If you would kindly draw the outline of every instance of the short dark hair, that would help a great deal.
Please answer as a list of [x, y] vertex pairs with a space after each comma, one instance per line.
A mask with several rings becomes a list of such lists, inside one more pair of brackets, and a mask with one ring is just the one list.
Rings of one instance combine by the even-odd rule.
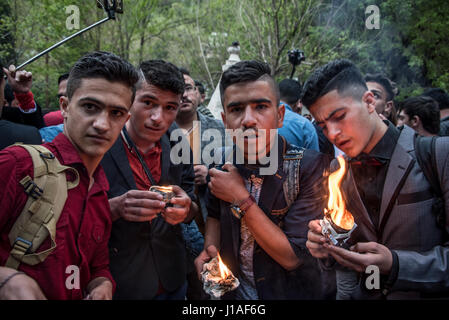
[[[183, 76], [179, 68], [173, 64], [169, 62], [162, 60], [149, 60], [141, 63], [139, 67], [141, 72], [141, 82], [144, 76], [147, 83], [155, 86], [163, 90], [171, 91], [176, 94], [183, 94], [185, 85]], [[138, 87], [140, 87], [140, 81]]]
[[205, 93], [205, 89], [203, 85], [200, 81], [196, 80], [194, 80], [195, 85], [198, 89], [200, 93], [200, 94], [204, 94]]
[[61, 75], [58, 77], [58, 85], [63, 81], [68, 79], [69, 77], [69, 73], [65, 73]]
[[405, 114], [407, 114], [409, 118], [413, 118], [415, 116], [419, 117], [423, 125], [424, 129], [430, 133], [434, 134], [438, 134], [440, 129], [440, 116], [437, 102], [429, 96], [421, 96], [409, 98], [403, 101], [400, 107], [400, 110], [403, 110]]
[[135, 86], [138, 80], [138, 74], [134, 67], [127, 61], [112, 53], [101, 51], [95, 51], [86, 54], [77, 61], [70, 72], [67, 85], [67, 96], [70, 100], [74, 93], [80, 86], [82, 79], [103, 78], [111, 82], [120, 82], [132, 89], [132, 95], [131, 104], [134, 100], [136, 88]]
[[271, 70], [268, 64], [259, 61], [253, 60], [249, 60], [245, 61], [241, 61], [233, 65], [227, 70], [223, 74], [220, 83], [220, 88], [221, 100], [223, 104], [224, 94], [225, 90], [230, 86], [239, 83], [243, 83], [254, 82], [260, 80], [269, 82], [271, 85], [275, 94], [276, 100], [276, 106], [278, 106], [280, 98], [279, 89], [277, 85], [271, 75]]
[[179, 68], [180, 72], [184, 75], [186, 75], [190, 76], [190, 74], [189, 70], [185, 69], [187, 68], [181, 67]]
[[298, 81], [291, 79], [284, 79], [279, 83], [280, 99], [280, 100], [284, 101], [289, 105], [292, 107], [297, 103], [301, 96], [302, 87]]
[[365, 81], [359, 70], [351, 61], [344, 59], [336, 59], [314, 70], [312, 74], [305, 83], [302, 94], [301, 99], [302, 104], [309, 108], [316, 100], [328, 93], [336, 89], [340, 95], [347, 94], [351, 95], [355, 99], [361, 99], [363, 95], [368, 89]]
[[365, 77], [365, 81], [368, 82], [374, 82], [379, 84], [382, 85], [385, 90], [387, 94], [387, 101], [389, 101], [393, 100], [394, 96], [395, 96], [392, 84], [389, 78], [388, 78], [384, 75], [380, 73], [375, 73], [377, 74], [366, 74]]
[[439, 110], [448, 109], [449, 109], [449, 96], [443, 89], [439, 88], [432, 88], [423, 93], [423, 96], [428, 96], [434, 99], [438, 104]]

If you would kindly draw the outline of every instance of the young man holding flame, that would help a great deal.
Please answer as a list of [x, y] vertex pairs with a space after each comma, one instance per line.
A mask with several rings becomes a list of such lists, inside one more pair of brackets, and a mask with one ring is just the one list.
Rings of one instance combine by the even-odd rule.
[[322, 234], [319, 220], [310, 221], [307, 245], [312, 255], [323, 259], [332, 257], [342, 266], [363, 274], [369, 265], [376, 265], [383, 276], [380, 290], [368, 290], [363, 279], [351, 292], [347, 293], [347, 298], [358, 299], [379, 298], [383, 296], [390, 299], [410, 299], [446, 295], [449, 291], [449, 243], [447, 239], [449, 227], [449, 139], [440, 137], [436, 143], [436, 162], [445, 203], [438, 214], [444, 214], [445, 226], [438, 226], [433, 204], [437, 199], [415, 158], [414, 131], [407, 126], [396, 128], [386, 121], [382, 121], [376, 113], [375, 100], [358, 69], [349, 60], [335, 60], [316, 70], [305, 84], [302, 102], [310, 111], [328, 139], [349, 157], [350, 166], [341, 185], [348, 211], [352, 213], [358, 226], [351, 236], [349, 250], [329, 244]]
[[[241, 300], [274, 299], [313, 299], [322, 298], [321, 291], [320, 275], [316, 260], [311, 257], [305, 246], [308, 222], [318, 217], [324, 211], [325, 195], [322, 190], [324, 180], [323, 173], [329, 162], [328, 157], [313, 150], [297, 149], [289, 145], [282, 137], [277, 135], [277, 129], [283, 125], [284, 106], [279, 104], [279, 94], [277, 86], [270, 74], [270, 68], [264, 63], [256, 61], [242, 61], [229, 68], [222, 76], [220, 88], [224, 111], [221, 116], [229, 134], [229, 130], [242, 133], [243, 137], [235, 137], [232, 149], [238, 153], [220, 169], [210, 169], [208, 212], [205, 241], [205, 249], [195, 261], [199, 274], [204, 264], [216, 255], [218, 249], [223, 260], [240, 282], [240, 286], [225, 297]], [[287, 193], [296, 187], [300, 190], [291, 199]], [[239, 150], [243, 155], [243, 163], [237, 161]], [[266, 172], [267, 166], [276, 168], [273, 173]], [[265, 156], [269, 156], [270, 164], [262, 161]]]

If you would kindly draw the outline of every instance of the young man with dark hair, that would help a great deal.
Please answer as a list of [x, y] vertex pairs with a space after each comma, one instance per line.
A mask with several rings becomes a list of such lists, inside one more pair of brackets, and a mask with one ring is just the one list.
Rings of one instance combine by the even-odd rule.
[[277, 130], [279, 134], [286, 138], [287, 142], [298, 147], [319, 151], [319, 147], [317, 133], [313, 125], [310, 121], [292, 110], [299, 105], [301, 105], [300, 98], [302, 88], [297, 81], [290, 79], [284, 79], [279, 83], [280, 99], [280, 103], [284, 105], [285, 111], [283, 126]]
[[[329, 159], [313, 150], [307, 150], [289, 145], [284, 138], [278, 135], [276, 129], [282, 126], [285, 108], [280, 102], [277, 84], [270, 75], [270, 69], [267, 64], [256, 61], [241, 61], [224, 72], [220, 84], [221, 97], [224, 108], [222, 115], [226, 128], [232, 132], [235, 143], [225, 153], [227, 162], [219, 169], [210, 169], [208, 212], [204, 250], [195, 261], [199, 274], [204, 264], [216, 255], [218, 249], [224, 262], [239, 279], [240, 286], [225, 297], [242, 300], [253, 299], [316, 299], [322, 297], [321, 278], [316, 261], [308, 253], [305, 247], [308, 222], [321, 214], [324, 208], [323, 173]], [[275, 167], [273, 172], [265, 171], [267, 165]], [[243, 155], [243, 164], [239, 159], [239, 154]], [[264, 162], [268, 155], [270, 162]]]
[[[178, 127], [174, 123], [185, 88], [183, 76], [176, 66], [162, 60], [149, 60], [141, 63], [138, 70], [140, 77], [130, 119], [122, 131], [121, 136], [104, 158], [102, 163], [111, 186], [108, 194], [112, 215], [113, 224], [110, 242], [111, 271], [117, 283], [116, 299], [135, 299], [184, 300], [186, 293], [186, 249], [180, 224], [189, 223], [198, 212], [194, 194], [194, 172], [192, 163], [174, 163], [171, 158], [171, 150], [179, 141], [171, 141], [171, 133]], [[149, 190], [151, 186], [172, 186], [175, 197], [170, 200], [171, 206], [167, 206], [160, 194]]]
[[439, 136], [449, 136], [449, 95], [443, 90], [439, 88], [432, 88], [423, 93], [423, 96], [428, 96], [432, 98], [437, 101], [440, 113], [440, 129]]
[[440, 127], [440, 117], [438, 103], [430, 97], [422, 96], [405, 99], [400, 106], [398, 120], [398, 126], [407, 125], [416, 131], [419, 135], [426, 136], [434, 136], [438, 135]]
[[[449, 217], [449, 139], [443, 138], [436, 139], [435, 156], [437, 169], [445, 205], [436, 212], [432, 203], [438, 200], [415, 158], [415, 131], [406, 126], [397, 128], [387, 121], [383, 121], [376, 112], [376, 100], [373, 93], [368, 90], [363, 77], [355, 65], [347, 60], [335, 60], [315, 70], [305, 85], [302, 101], [309, 109], [329, 140], [348, 156], [350, 165], [345, 175], [341, 186], [348, 211], [354, 215], [357, 226], [349, 241], [351, 246], [349, 250], [329, 244], [321, 233], [320, 220], [310, 221], [307, 245], [312, 255], [318, 258], [333, 258], [342, 266], [361, 273], [362, 279], [344, 276], [345, 280], [353, 279], [352, 286], [339, 281], [338, 286], [342, 297], [357, 299], [376, 298], [401, 299], [423, 298], [428, 294], [445, 295], [449, 287], [449, 270], [446, 262], [449, 256], [447, 237]], [[381, 290], [369, 289], [365, 284], [366, 268], [371, 265], [377, 266], [381, 275]], [[446, 224], [440, 227], [437, 222], [436, 215], [442, 215]], [[351, 274], [340, 270], [342, 276]]]
[[[70, 74], [68, 85], [71, 89], [66, 97], [62, 97], [60, 101], [64, 119], [64, 133], [59, 134], [53, 142], [44, 145], [63, 165], [71, 168], [71, 174], [67, 173], [67, 181], [72, 182], [79, 178], [77, 185], [67, 191], [67, 198], [55, 227], [55, 239], [56, 247], [46, 259], [35, 265], [30, 265], [25, 258], [31, 254], [29, 249], [41, 253], [53, 246], [49, 236], [38, 249], [32, 247], [33, 244], [29, 234], [19, 237], [11, 245], [9, 237], [10, 231], [30, 196], [37, 197], [36, 193], [26, 194], [27, 190], [18, 182], [28, 175], [32, 179], [42, 168], [33, 169], [33, 163], [29, 153], [20, 146], [13, 146], [0, 152], [0, 206], [2, 210], [0, 217], [0, 265], [13, 267], [0, 267], [0, 298], [8, 299], [112, 299], [114, 283], [109, 270], [108, 243], [111, 227], [111, 214], [106, 193], [108, 185], [104, 172], [99, 164], [105, 152], [113, 145], [129, 116], [129, 111], [134, 98], [135, 84], [139, 76], [132, 65], [113, 54], [105, 52], [94, 52], [86, 55], [76, 62]], [[41, 229], [53, 216], [53, 206], [47, 208], [51, 215], [42, 220]], [[39, 204], [46, 203], [45, 189], [42, 200]], [[42, 219], [40, 208], [29, 209], [36, 210]], [[67, 185], [58, 185], [60, 189]], [[18, 267], [19, 272], [13, 269]]]
[[196, 80], [195, 81], [195, 87], [197, 88], [197, 92], [199, 101], [199, 105], [198, 106], [197, 111], [207, 117], [214, 118], [214, 117], [210, 110], [203, 104], [206, 98], [205, 89], [203, 85], [200, 81]]
[[391, 81], [387, 77], [382, 74], [365, 74], [365, 81], [368, 88], [373, 94], [376, 101], [376, 112], [384, 117], [395, 125], [396, 125], [397, 121], [396, 116], [396, 111], [393, 100], [395, 95]]
[[[63, 118], [61, 112], [61, 110], [56, 110], [58, 111], [53, 111], [48, 113], [44, 115], [44, 121], [46, 126], [57, 126], [63, 124]], [[58, 77], [58, 92], [57, 96], [59, 101], [61, 97], [66, 96], [67, 84], [68, 79], [69, 77], [69, 73], [64, 73]], [[58, 127], [61, 128], [62, 130], [62, 127]]]

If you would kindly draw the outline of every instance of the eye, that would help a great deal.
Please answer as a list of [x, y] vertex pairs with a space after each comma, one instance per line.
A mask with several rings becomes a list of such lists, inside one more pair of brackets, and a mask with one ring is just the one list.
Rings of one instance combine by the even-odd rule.
[[267, 108], [267, 106], [263, 104], [258, 104], [257, 106], [256, 104], [256, 109], [259, 110], [263, 110]]
[[112, 110], [111, 112], [113, 116], [118, 118], [123, 116], [125, 113], [123, 111], [119, 110]]
[[166, 110], [171, 111], [175, 111], [177, 110], [177, 106], [169, 105], [168, 104], [165, 108]]
[[243, 108], [241, 107], [239, 107], [235, 106], [237, 107], [232, 107], [230, 110], [231, 113], [236, 113], [241, 112]]
[[97, 110], [99, 108], [95, 105], [90, 103], [86, 103], [81, 106], [85, 109], [85, 111], [89, 112], [93, 112]]

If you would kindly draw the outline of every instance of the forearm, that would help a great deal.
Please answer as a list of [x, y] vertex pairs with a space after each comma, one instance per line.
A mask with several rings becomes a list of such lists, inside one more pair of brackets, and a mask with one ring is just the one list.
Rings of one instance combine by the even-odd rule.
[[111, 211], [111, 218], [112, 222], [116, 221], [117, 220], [121, 217], [120, 211], [121, 209], [120, 205], [120, 201], [119, 197], [117, 197], [109, 199], [109, 203]]
[[263, 249], [266, 253], [284, 268], [287, 270], [293, 270], [299, 266], [300, 262], [299, 258], [296, 255], [287, 237], [281, 229], [272, 222], [258, 206], [254, 203], [247, 211], [245, 215], [242, 219], [244, 219], [251, 233], [256, 241]]
[[109, 278], [103, 277], [96, 277], [89, 282], [87, 286], [87, 292], [89, 293], [104, 282], [107, 281], [108, 281], [111, 283], [111, 287], [112, 287], [112, 283]]
[[206, 223], [206, 227], [205, 238], [204, 247], [205, 249], [212, 245], [216, 247], [218, 250], [220, 247], [220, 221], [214, 218], [208, 217], [207, 218]]
[[188, 212], [186, 219], [185, 217], [184, 223], [188, 223], [192, 221], [199, 213], [199, 208], [197, 204], [193, 201], [192, 201], [190, 206], [189, 213]]

